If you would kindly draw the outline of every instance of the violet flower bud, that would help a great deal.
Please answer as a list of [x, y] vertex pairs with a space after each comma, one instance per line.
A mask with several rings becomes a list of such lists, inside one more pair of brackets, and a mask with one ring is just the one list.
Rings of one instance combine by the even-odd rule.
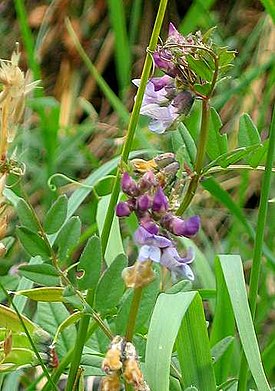
[[142, 192], [148, 191], [149, 190], [153, 187], [156, 187], [158, 183], [156, 178], [153, 172], [152, 171], [148, 171], [142, 176], [138, 182], [138, 189]]
[[136, 182], [133, 179], [127, 172], [124, 172], [121, 179], [121, 185], [123, 192], [131, 196], [134, 196], [138, 194], [138, 190]]
[[142, 212], [146, 211], [150, 208], [152, 203], [151, 200], [150, 196], [146, 194], [142, 195], [137, 198], [137, 207], [138, 211], [142, 211]]
[[147, 231], [151, 234], [156, 235], [158, 234], [159, 230], [159, 228], [157, 224], [148, 216], [149, 217], [145, 217], [140, 220], [140, 225]]
[[168, 75], [174, 78], [175, 77], [179, 74], [179, 71], [172, 61], [172, 57], [170, 52], [164, 49], [160, 48], [158, 48], [156, 52], [153, 53], [153, 57], [154, 61], [156, 67], [160, 69]]
[[200, 217], [198, 216], [193, 216], [187, 220], [183, 220], [179, 218], [175, 217], [172, 220], [170, 224], [170, 229], [172, 233], [178, 236], [192, 237], [193, 236], [197, 233], [200, 227]]
[[130, 215], [131, 214], [131, 210], [127, 202], [119, 202], [116, 207], [116, 215], [119, 217], [126, 217]]
[[167, 211], [169, 206], [167, 197], [165, 195], [162, 188], [160, 187], [159, 186], [154, 196], [152, 208], [153, 211], [157, 213], [163, 213]]

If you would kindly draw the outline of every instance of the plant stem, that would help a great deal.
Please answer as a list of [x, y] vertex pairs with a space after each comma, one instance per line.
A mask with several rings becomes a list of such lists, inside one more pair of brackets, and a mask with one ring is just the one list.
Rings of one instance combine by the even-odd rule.
[[131, 342], [134, 334], [134, 329], [135, 327], [138, 310], [142, 295], [142, 286], [138, 288], [134, 289], [134, 293], [131, 305], [128, 322], [126, 334], [126, 340]]
[[58, 391], [58, 389], [54, 381], [48, 371], [40, 355], [32, 338], [28, 329], [25, 324], [24, 320], [21, 315], [13, 301], [7, 291], [4, 287], [0, 281], [0, 287], [4, 293], [9, 304], [12, 306], [16, 313], [18, 317], [26, 335], [34, 352], [41, 367], [50, 384], [51, 384], [52, 390], [54, 390]]
[[157, 42], [164, 16], [168, 0], [161, 0], [149, 45], [146, 56], [139, 86], [129, 123], [127, 133], [126, 140], [122, 150], [120, 163], [118, 167], [116, 177], [111, 196], [101, 236], [103, 253], [104, 255], [107, 247], [111, 227], [114, 215], [115, 206], [118, 199], [120, 188], [120, 171], [122, 163], [127, 163], [133, 140], [138, 121], [139, 115], [146, 86], [149, 77], [152, 64], [152, 58], [150, 52], [155, 50]]
[[[58, 366], [54, 371], [52, 375], [52, 379], [56, 384], [58, 380], [64, 371], [71, 361], [74, 353], [74, 347], [67, 352], [67, 353], [62, 359]], [[90, 325], [86, 335], [86, 342], [94, 332], [98, 326], [98, 325], [95, 321], [90, 324]], [[50, 391], [50, 388], [49, 381], [43, 388], [41, 391]]]
[[[133, 109], [130, 119], [128, 127], [126, 140], [121, 153], [121, 161], [126, 163], [132, 147], [132, 144], [136, 128], [138, 122], [139, 114], [144, 94], [152, 63], [152, 59], [148, 51], [146, 56], [140, 83]], [[118, 167], [115, 181], [112, 192], [111, 197], [106, 216], [101, 237], [102, 251], [104, 257], [108, 243], [109, 235], [114, 216], [114, 210], [118, 199], [120, 188], [120, 164]], [[80, 323], [77, 336], [77, 341], [74, 358], [71, 364], [68, 381], [66, 388], [67, 391], [71, 390], [77, 371], [80, 361], [84, 345], [89, 323], [89, 317], [85, 317], [79, 321]], [[153, 31], [149, 45], [149, 50], [154, 50], [156, 46], [168, 0], [161, 0]]]
[[[265, 170], [263, 176], [262, 188], [257, 223], [254, 252], [249, 284], [249, 301], [252, 319], [255, 320], [256, 306], [256, 302], [258, 290], [263, 247], [265, 226], [267, 214], [269, 193], [270, 189], [272, 169], [275, 150], [275, 107], [274, 105], [272, 120], [270, 128], [269, 141]], [[247, 391], [248, 368], [247, 361], [243, 352], [241, 363], [238, 387], [238, 391]]]
[[[85, 315], [80, 321], [76, 339], [75, 346], [73, 353], [73, 359], [71, 362], [68, 378], [66, 386], [66, 391], [71, 391], [75, 382], [75, 380], [80, 363], [83, 349], [85, 344], [90, 320], [90, 315]], [[88, 290], [87, 296], [86, 301], [87, 299], [88, 304], [92, 304], [94, 295], [93, 290]]]
[[202, 102], [202, 111], [201, 126], [198, 147], [193, 176], [190, 182], [186, 193], [176, 213], [178, 215], [182, 215], [187, 208], [191, 202], [194, 196], [202, 173], [206, 144], [207, 143], [208, 129], [210, 110], [208, 99], [204, 99]]

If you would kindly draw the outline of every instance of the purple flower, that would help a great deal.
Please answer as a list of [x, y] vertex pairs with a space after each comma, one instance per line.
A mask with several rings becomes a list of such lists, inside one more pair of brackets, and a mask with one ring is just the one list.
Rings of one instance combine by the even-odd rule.
[[175, 217], [171, 219], [170, 224], [170, 228], [171, 232], [178, 236], [192, 237], [193, 236], [197, 233], [200, 227], [200, 217], [198, 216], [193, 216], [186, 220], [185, 220]]
[[138, 211], [139, 211], [143, 212], [148, 210], [151, 206], [152, 202], [151, 201], [151, 197], [147, 194], [146, 194], [139, 196], [137, 199], [137, 207]]
[[162, 188], [160, 187], [158, 187], [153, 199], [152, 210], [157, 213], [163, 213], [167, 211], [169, 206], [167, 197], [165, 195]]
[[190, 247], [188, 250], [187, 256], [182, 258], [179, 255], [175, 247], [167, 247], [162, 250], [162, 255], [160, 261], [161, 264], [166, 267], [173, 273], [177, 275], [182, 275], [186, 276], [189, 280], [194, 280], [194, 275], [189, 265], [189, 264], [193, 262], [194, 258], [194, 254], [192, 249]]
[[119, 202], [116, 207], [116, 215], [119, 217], [126, 217], [130, 215], [131, 214], [131, 210], [128, 203], [126, 202]]
[[177, 275], [183, 275], [191, 280], [195, 279], [192, 271], [188, 264], [192, 262], [194, 258], [193, 252], [191, 248], [189, 249], [186, 257], [181, 258], [170, 240], [160, 235], [151, 234], [151, 233], [141, 226], [140, 226], [135, 233], [134, 237], [137, 244], [142, 246], [139, 251], [138, 260], [140, 262], [145, 262], [149, 260], [154, 262], [159, 263], [169, 269], [173, 273]]
[[159, 227], [158, 226], [150, 217], [150, 215], [146, 216], [145, 216], [140, 219], [140, 225], [151, 234], [157, 235], [159, 231]]
[[132, 178], [127, 172], [124, 172], [121, 179], [121, 187], [123, 191], [123, 192], [131, 196], [136, 196], [138, 193], [138, 188], [136, 183]]

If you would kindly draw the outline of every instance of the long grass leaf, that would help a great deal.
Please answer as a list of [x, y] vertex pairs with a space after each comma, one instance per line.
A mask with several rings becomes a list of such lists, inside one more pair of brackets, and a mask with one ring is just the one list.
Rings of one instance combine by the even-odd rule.
[[109, 15], [111, 22], [112, 28], [114, 32], [115, 38], [115, 51], [116, 71], [119, 84], [120, 94], [122, 97], [124, 94], [126, 89], [130, 82], [130, 75], [131, 53], [128, 40], [127, 33], [125, 15], [124, 6], [122, 0], [108, 0]]
[[241, 259], [239, 255], [220, 255], [217, 261], [220, 265], [223, 274], [230, 299], [234, 314], [241, 342], [250, 370], [258, 389], [262, 391], [271, 391], [265, 375], [262, 363], [259, 349], [251, 315], [248, 303]]
[[[185, 387], [193, 385], [204, 391], [216, 389], [208, 339], [207, 335], [205, 319], [203, 313], [202, 302], [197, 292], [181, 292], [173, 295], [169, 294], [161, 294], [158, 299], [151, 319], [148, 336], [145, 359], [145, 370], [146, 378], [152, 391], [165, 391], [169, 390], [169, 384], [170, 364], [173, 348], [178, 335], [177, 348], [179, 352], [182, 370], [185, 377], [184, 382]], [[192, 327], [196, 324], [196, 330]]]

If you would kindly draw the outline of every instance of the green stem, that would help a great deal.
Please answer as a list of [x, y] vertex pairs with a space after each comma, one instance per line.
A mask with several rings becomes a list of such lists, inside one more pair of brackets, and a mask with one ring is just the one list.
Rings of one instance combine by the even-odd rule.
[[[141, 106], [148, 78], [149, 78], [152, 61], [151, 55], [147, 53], [141, 78], [141, 80], [134, 105], [132, 114], [130, 118], [125, 144], [124, 144], [121, 156], [121, 161], [126, 163], [130, 152], [139, 116]], [[114, 210], [118, 199], [120, 188], [120, 166], [119, 164], [115, 181], [113, 188], [111, 197], [106, 216], [101, 237], [102, 245], [103, 257], [106, 251], [110, 231], [114, 215]], [[89, 323], [89, 318], [85, 317], [79, 321], [80, 323], [77, 336], [77, 341], [74, 358], [71, 364], [66, 390], [71, 390], [73, 383], [80, 361]], [[149, 50], [154, 50], [156, 46], [168, 0], [161, 0], [153, 31], [149, 45]]]
[[[249, 300], [251, 313], [253, 321], [255, 320], [256, 308], [256, 302], [259, 284], [260, 273], [263, 247], [265, 226], [267, 214], [269, 194], [271, 182], [271, 178], [275, 148], [275, 107], [274, 105], [272, 120], [270, 128], [269, 141], [265, 170], [263, 176], [262, 188], [258, 215], [253, 260], [250, 277], [249, 288]], [[238, 387], [238, 391], [247, 391], [248, 368], [247, 361], [243, 352], [241, 363]]]
[[126, 139], [121, 155], [121, 162], [118, 167], [117, 173], [111, 196], [110, 202], [108, 208], [105, 219], [101, 237], [103, 253], [104, 255], [107, 247], [111, 227], [114, 215], [115, 206], [118, 200], [120, 188], [120, 173], [121, 163], [126, 163], [128, 159], [136, 129], [143, 98], [147, 82], [149, 77], [152, 64], [152, 57], [150, 53], [154, 51], [156, 47], [168, 0], [161, 0], [149, 45], [141, 77], [139, 89], [138, 89], [135, 102], [133, 108], [128, 127]]
[[[74, 347], [67, 352], [67, 353], [62, 359], [60, 362], [58, 367], [54, 371], [52, 375], [52, 379], [56, 384], [57, 382], [64, 371], [71, 361], [74, 354]], [[86, 335], [86, 342], [94, 332], [98, 326], [99, 325], [95, 322], [94, 322], [90, 324], [90, 325]], [[50, 391], [50, 386], [49, 381], [43, 388], [41, 391]]]
[[194, 196], [197, 189], [201, 174], [202, 174], [205, 151], [207, 141], [209, 120], [210, 109], [208, 99], [204, 99], [202, 102], [202, 111], [201, 126], [198, 147], [193, 176], [190, 182], [186, 193], [176, 213], [178, 215], [182, 215], [187, 208], [191, 202]]
[[126, 335], [126, 340], [131, 342], [134, 334], [134, 329], [135, 327], [138, 310], [142, 295], [142, 286], [138, 288], [134, 289], [134, 293], [132, 301], [129, 315], [127, 328]]
[[[66, 391], [71, 391], [73, 388], [77, 374], [78, 369], [80, 364], [82, 353], [86, 339], [87, 334], [90, 320], [90, 315], [85, 315], [80, 321], [78, 330], [77, 337], [73, 354], [73, 359], [71, 362], [68, 378], [66, 386]], [[94, 295], [92, 290], [88, 290], [87, 296], [86, 301], [87, 299], [88, 304], [92, 304]]]
[[56, 385], [48, 371], [43, 361], [29, 332], [28, 328], [27, 328], [23, 319], [21, 315], [13, 301], [8, 293], [0, 281], [0, 287], [3, 291], [9, 304], [12, 306], [16, 313], [20, 321], [26, 335], [35, 354], [39, 363], [40, 364], [43, 371], [48, 380], [49, 384], [51, 384], [52, 390], [54, 390], [58, 391], [58, 389]]

